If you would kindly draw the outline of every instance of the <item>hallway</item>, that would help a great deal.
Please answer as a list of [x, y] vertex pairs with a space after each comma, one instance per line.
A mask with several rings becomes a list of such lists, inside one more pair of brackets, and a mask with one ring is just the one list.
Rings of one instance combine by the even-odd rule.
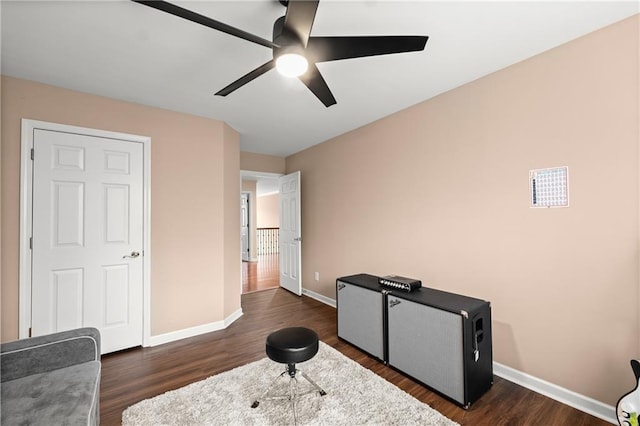
[[245, 294], [268, 289], [279, 287], [279, 256], [276, 252], [275, 254], [258, 255], [258, 262], [242, 262], [242, 294]]

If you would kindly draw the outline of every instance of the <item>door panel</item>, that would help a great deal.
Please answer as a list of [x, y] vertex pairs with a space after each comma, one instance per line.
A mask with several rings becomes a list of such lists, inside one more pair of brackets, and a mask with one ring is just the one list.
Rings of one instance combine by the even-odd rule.
[[102, 284], [103, 286], [105, 318], [103, 326], [110, 327], [126, 325], [128, 318], [128, 305], [127, 301], [130, 290], [129, 273], [129, 269], [128, 265], [115, 265], [113, 266], [103, 266], [103, 273], [104, 280]]
[[70, 269], [62, 270], [52, 271], [52, 277], [53, 281], [51, 299], [52, 307], [50, 321], [59, 330], [64, 330], [82, 327], [83, 309], [83, 301], [82, 297], [84, 288], [83, 269]]
[[108, 184], [104, 186], [105, 214], [105, 243], [118, 244], [127, 244], [129, 241], [129, 185], [118, 185]]
[[143, 304], [143, 271], [142, 258], [130, 255], [134, 252], [142, 253], [143, 243], [143, 147], [141, 143], [55, 131], [36, 129], [34, 133], [33, 192], [32, 305], [32, 335], [36, 336], [83, 326], [92, 326], [101, 330], [103, 353], [141, 345], [143, 334], [142, 326]]
[[54, 233], [53, 242], [55, 246], [59, 248], [66, 247], [82, 247], [84, 244], [84, 184], [81, 182], [60, 182], [52, 181], [53, 215], [52, 220], [54, 224]]
[[280, 223], [279, 247], [280, 257], [280, 286], [298, 295], [302, 295], [301, 274], [301, 226], [300, 203], [300, 172], [298, 171], [280, 178], [280, 215], [279, 219]]

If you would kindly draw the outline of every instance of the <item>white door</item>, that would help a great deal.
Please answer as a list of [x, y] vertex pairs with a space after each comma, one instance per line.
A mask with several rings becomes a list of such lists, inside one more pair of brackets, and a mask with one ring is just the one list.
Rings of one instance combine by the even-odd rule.
[[301, 223], [300, 200], [300, 172], [298, 171], [291, 174], [281, 177], [279, 181], [280, 191], [280, 207], [279, 211], [280, 229], [279, 242], [280, 274], [280, 286], [298, 295], [302, 295], [301, 270]]
[[249, 193], [242, 193], [241, 196], [241, 249], [242, 261], [250, 261], [249, 249], [250, 251], [249, 244]]
[[93, 326], [101, 331], [103, 353], [141, 345], [143, 336], [143, 184], [143, 144], [113, 139], [54, 131], [35, 129], [33, 138], [33, 223], [31, 328], [34, 336], [85, 326]]

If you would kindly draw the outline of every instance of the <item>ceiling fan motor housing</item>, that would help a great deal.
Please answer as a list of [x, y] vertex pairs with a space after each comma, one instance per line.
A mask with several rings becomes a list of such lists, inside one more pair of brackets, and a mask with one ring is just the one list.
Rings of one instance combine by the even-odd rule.
[[273, 47], [273, 58], [275, 59], [285, 53], [292, 53], [294, 52], [302, 55], [304, 48], [301, 42], [295, 33], [286, 29], [284, 25], [285, 17], [284, 15], [275, 21], [273, 27], [272, 42], [280, 47]]

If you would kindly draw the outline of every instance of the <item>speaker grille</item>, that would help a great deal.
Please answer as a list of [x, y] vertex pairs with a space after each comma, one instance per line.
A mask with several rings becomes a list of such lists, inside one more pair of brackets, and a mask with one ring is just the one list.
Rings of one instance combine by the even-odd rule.
[[397, 368], [456, 401], [464, 405], [464, 378], [463, 353], [462, 316], [399, 298], [388, 296], [388, 361], [390, 365]]
[[337, 293], [338, 336], [348, 341], [382, 360], [384, 356], [383, 349], [383, 299], [381, 293], [339, 281]]

